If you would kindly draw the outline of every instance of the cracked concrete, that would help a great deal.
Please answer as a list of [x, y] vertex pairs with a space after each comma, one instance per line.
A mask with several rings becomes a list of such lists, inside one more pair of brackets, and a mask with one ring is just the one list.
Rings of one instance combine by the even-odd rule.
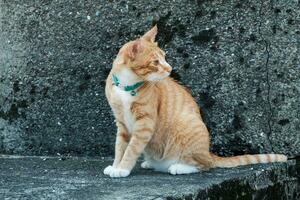
[[269, 113], [270, 111], [269, 117], [268, 124], [270, 132], [269, 135], [273, 134], [272, 133], [272, 127], [271, 123], [273, 115], [272, 112], [273, 114], [272, 104], [271, 106], [270, 96], [271, 88], [269, 76], [269, 63], [270, 51], [269, 53], [270, 44], [266, 41], [265, 40], [266, 46], [266, 51], [267, 55], [266, 62], [266, 76], [268, 88], [267, 91], [267, 97], [269, 108]]
[[[270, 49], [270, 43], [266, 40], [264, 38], [261, 32], [262, 21], [260, 21], [259, 26], [259, 34], [263, 41], [264, 41], [265, 45], [266, 59], [265, 65], [266, 71], [267, 89], [267, 102], [269, 109], [268, 123], [269, 131], [267, 138], [268, 137], [272, 134], [272, 125], [273, 111], [271, 102], [270, 97], [271, 88], [269, 76], [269, 67]], [[263, 15], [262, 10], [263, 10], [263, 6], [265, 1], [261, 1], [261, 5], [259, 13], [260, 13], [260, 17], [264, 16]], [[273, 151], [274, 151], [272, 147], [272, 144], [271, 146], [272, 150]], [[270, 140], [268, 139], [270, 143], [271, 144]]]
[[100, 2], [88, 1], [74, 1], [67, 3], [61, 0], [51, 2], [39, 1], [31, 2], [23, 0], [17, 1], [0, 1], [0, 152], [10, 154], [37, 155], [112, 155], [115, 133], [113, 118], [104, 96], [104, 82], [118, 48], [127, 41], [139, 36], [156, 22], [159, 28], [158, 43], [167, 53], [167, 59], [174, 69], [172, 76], [181, 83], [189, 88], [201, 108], [203, 118], [211, 133], [212, 151], [221, 155], [236, 155], [248, 153], [264, 153], [269, 152], [284, 153], [290, 156], [299, 155], [300, 151], [300, 95], [299, 34], [300, 13], [297, 1], [257, 1], [193, 1], [189, 0], [162, 1], [156, 0], [146, 4], [143, 0], [131, 2], [121, 1]]
[[274, 151], [271, 142], [269, 139], [270, 135], [272, 135], [272, 126], [271, 124], [273, 120], [273, 111], [270, 99], [271, 85], [270, 86], [269, 71], [269, 61], [270, 53], [269, 51], [270, 45], [266, 40], [265, 42], [266, 46], [265, 48], [267, 56], [266, 61], [265, 68], [266, 66], [266, 71], [267, 87], [267, 100], [269, 108], [269, 112], [268, 121], [269, 132], [267, 137], [271, 147], [272, 151], [273, 153]]

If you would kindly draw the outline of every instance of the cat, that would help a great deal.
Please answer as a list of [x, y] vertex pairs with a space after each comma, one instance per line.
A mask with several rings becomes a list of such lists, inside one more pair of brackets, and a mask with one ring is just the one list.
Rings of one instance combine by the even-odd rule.
[[145, 160], [140, 167], [147, 169], [152, 169], [163, 172], [167, 172], [174, 175], [194, 173], [217, 167], [233, 167], [250, 164], [276, 162], [287, 162], [287, 156], [279, 154], [266, 154], [248, 155], [229, 157], [220, 157], [209, 152], [210, 143], [210, 139], [208, 131], [201, 117], [199, 108], [188, 90], [169, 77], [172, 67], [165, 61], [165, 52], [159, 48], [155, 40], [157, 32], [157, 25], [152, 28], [141, 37], [133, 41], [126, 43], [119, 51], [106, 81], [105, 93], [116, 119], [117, 132], [115, 148], [115, 158], [113, 164], [104, 169], [104, 174], [114, 177], [124, 177], [128, 176], [135, 165], [138, 158], [143, 153]]

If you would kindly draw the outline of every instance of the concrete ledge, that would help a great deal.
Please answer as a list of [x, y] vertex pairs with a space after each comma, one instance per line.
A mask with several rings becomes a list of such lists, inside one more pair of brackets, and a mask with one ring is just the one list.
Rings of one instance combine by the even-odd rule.
[[71, 157], [66, 158], [56, 157], [30, 157], [8, 156], [0, 156], [0, 199], [112, 199], [219, 199], [223, 197], [222, 199], [300, 199], [299, 180], [297, 176], [296, 161], [294, 160], [284, 164], [277, 164], [255, 165], [230, 169], [216, 169], [198, 174], [174, 176], [146, 170], [136, 167], [131, 176], [127, 178], [112, 179], [102, 174], [102, 169], [113, 161], [109, 158], [98, 159]]

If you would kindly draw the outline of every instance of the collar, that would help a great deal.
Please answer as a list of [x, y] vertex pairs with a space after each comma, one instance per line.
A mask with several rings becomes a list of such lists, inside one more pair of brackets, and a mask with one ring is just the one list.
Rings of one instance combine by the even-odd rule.
[[112, 74], [112, 77], [113, 85], [118, 87], [123, 90], [127, 92], [130, 92], [131, 96], [136, 96], [137, 91], [136, 91], [139, 87], [143, 85], [145, 83], [142, 81], [140, 81], [136, 83], [133, 85], [127, 85], [129, 86], [125, 85], [125, 86], [121, 84], [120, 83], [116, 75]]

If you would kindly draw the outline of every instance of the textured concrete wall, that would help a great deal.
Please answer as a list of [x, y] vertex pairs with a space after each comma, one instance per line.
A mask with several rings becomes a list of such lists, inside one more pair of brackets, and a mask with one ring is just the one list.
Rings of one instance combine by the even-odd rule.
[[211, 133], [214, 151], [223, 155], [251, 153], [273, 152], [297, 155], [300, 151], [300, 91], [299, 30], [300, 18], [299, 1], [293, 0], [202, 1], [189, 0], [143, 1], [63, 1], [50, 1], [0, 0], [0, 153], [40, 154], [112, 155], [115, 129], [110, 110], [104, 96], [104, 81], [111, 67], [111, 63], [118, 49], [124, 43], [139, 36], [154, 24], [158, 25], [159, 31], [158, 40], [161, 47], [167, 51], [167, 59], [174, 69], [173, 76], [189, 88], [201, 107], [203, 117]]

